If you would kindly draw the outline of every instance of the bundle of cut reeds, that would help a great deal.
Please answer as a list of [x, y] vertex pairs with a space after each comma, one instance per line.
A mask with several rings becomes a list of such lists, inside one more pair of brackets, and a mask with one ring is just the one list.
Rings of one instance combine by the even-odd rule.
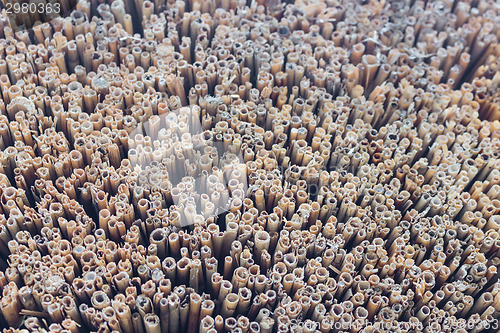
[[7, 332], [221, 333], [348, 332], [497, 332], [500, 313], [500, 88], [500, 6], [485, 0], [470, 1], [224, 0], [117, 0], [111, 1], [79, 0], [72, 14], [37, 24], [30, 30], [12, 26], [5, 14], [0, 20], [0, 326]]

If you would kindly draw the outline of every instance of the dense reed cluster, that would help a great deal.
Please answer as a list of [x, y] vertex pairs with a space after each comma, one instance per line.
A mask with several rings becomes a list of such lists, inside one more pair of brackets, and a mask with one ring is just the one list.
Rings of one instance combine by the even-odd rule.
[[470, 332], [497, 331], [500, 314], [500, 286], [498, 268], [500, 261], [500, 7], [498, 2], [482, 0], [463, 1], [233, 0], [117, 0], [111, 1], [79, 0], [69, 16], [57, 18], [28, 30], [14, 30], [5, 16], [0, 21], [0, 326], [7, 332], [90, 332], [156, 333], [413, 332]]

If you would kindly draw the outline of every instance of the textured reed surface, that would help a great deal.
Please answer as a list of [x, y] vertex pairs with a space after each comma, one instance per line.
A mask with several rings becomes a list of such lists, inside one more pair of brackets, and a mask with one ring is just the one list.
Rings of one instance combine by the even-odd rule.
[[500, 89], [500, 5], [494, 1], [390, 1], [304, 0], [291, 3], [274, 0], [100, 1], [80, 0], [70, 16], [35, 26], [31, 31], [13, 31], [5, 17], [0, 26], [0, 290], [0, 326], [7, 332], [59, 332], [190, 333], [253, 332], [470, 332], [497, 331], [500, 311], [500, 285], [497, 268], [500, 261]]

